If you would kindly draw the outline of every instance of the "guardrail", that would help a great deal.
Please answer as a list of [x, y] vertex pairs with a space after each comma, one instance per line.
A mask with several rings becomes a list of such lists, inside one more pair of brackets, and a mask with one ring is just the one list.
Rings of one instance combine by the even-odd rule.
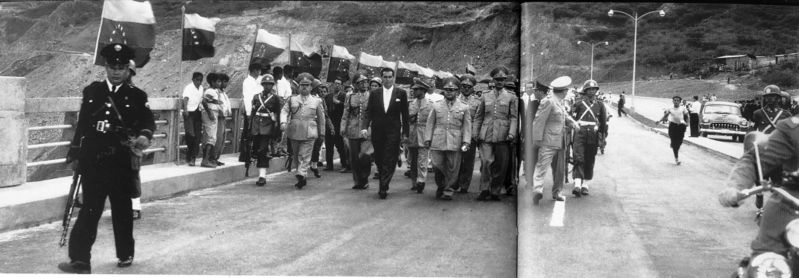
[[[25, 98], [25, 118], [29, 123], [41, 113], [64, 113], [63, 123], [28, 127], [28, 141], [35, 132], [50, 132], [61, 135], [57, 138], [48, 142], [38, 142], [34, 144], [27, 144], [27, 150], [36, 152], [28, 156], [26, 163], [29, 172], [50, 174], [46, 178], [54, 178], [53, 172], [62, 172], [59, 176], [66, 176], [70, 174], [65, 164], [65, 155], [74, 134], [81, 102], [81, 97], [70, 97], [66, 98]], [[181, 150], [187, 149], [183, 139], [185, 135], [181, 113], [182, 99], [174, 98], [149, 98], [149, 105], [154, 114], [156, 126], [151, 147], [144, 151], [145, 155], [142, 164], [164, 163], [172, 161], [178, 163], [184, 160], [181, 155]], [[232, 153], [237, 151], [244, 118], [240, 115], [241, 99], [237, 98], [231, 98], [232, 116], [226, 119], [225, 129], [226, 138], [222, 153]], [[41, 175], [33, 174], [34, 178]]]

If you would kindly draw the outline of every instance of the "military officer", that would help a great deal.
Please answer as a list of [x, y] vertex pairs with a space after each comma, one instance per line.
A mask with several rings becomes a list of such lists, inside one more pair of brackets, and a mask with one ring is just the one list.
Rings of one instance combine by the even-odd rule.
[[[327, 93], [327, 86], [318, 79], [314, 79], [311, 86], [312, 88], [310, 95], [311, 97], [318, 98], [321, 102], [322, 109], [325, 116], [325, 121], [326, 129], [333, 129], [332, 123], [329, 116], [328, 109], [325, 104], [324, 97]], [[314, 142], [312, 152], [310, 165], [310, 169], [313, 173], [316, 178], [321, 178], [318, 168], [322, 166], [322, 162], [320, 160], [321, 148], [324, 142], [324, 134], [320, 134], [318, 138]]]
[[782, 98], [781, 91], [779, 87], [775, 85], [769, 85], [764, 88], [762, 95], [763, 107], [757, 110], [753, 113], [752, 119], [756, 130], [769, 134], [774, 131], [777, 122], [782, 119], [789, 118], [792, 116], [790, 112], [785, 110], [780, 107], [780, 103]]
[[458, 79], [453, 77], [444, 78], [443, 87], [445, 100], [435, 102], [435, 103], [427, 118], [425, 137], [425, 146], [430, 148], [432, 162], [434, 169], [437, 188], [436, 197], [445, 200], [451, 200], [458, 178], [463, 153], [469, 149], [472, 141], [471, 131], [472, 127], [471, 122], [470, 108], [467, 104], [457, 99], [461, 85]]
[[412, 184], [411, 190], [415, 190], [418, 193], [422, 193], [424, 189], [426, 180], [428, 167], [429, 148], [425, 145], [427, 117], [432, 109], [434, 102], [426, 96], [431, 87], [423, 81], [417, 79], [412, 87], [414, 99], [409, 102], [409, 141], [407, 145], [408, 149], [408, 157], [410, 168], [410, 176]]
[[348, 141], [351, 167], [354, 184], [353, 189], [368, 189], [368, 180], [371, 169], [371, 157], [367, 155], [363, 156], [359, 154], [363, 144], [369, 144], [368, 139], [361, 136], [360, 130], [370, 93], [369, 88], [369, 81], [367, 77], [359, 73], [353, 80], [356, 90], [352, 93], [347, 95], [345, 102], [345, 106], [340, 126], [340, 132]]
[[311, 154], [315, 140], [324, 134], [325, 126], [325, 117], [321, 99], [310, 95], [312, 82], [314, 78], [308, 73], [304, 72], [298, 75], [299, 95], [291, 95], [282, 109], [280, 118], [281, 124], [281, 128], [286, 134], [291, 143], [291, 157], [293, 161], [292, 168], [296, 166], [295, 176], [298, 181], [295, 185], [299, 190], [307, 184], [306, 177], [310, 162]]
[[582, 96], [580, 101], [575, 103], [571, 112], [571, 116], [576, 120], [579, 125], [579, 129], [576, 129], [573, 143], [574, 165], [573, 173], [574, 187], [572, 193], [577, 197], [584, 195], [588, 196], [588, 183], [593, 177], [593, 172], [595, 160], [599, 144], [599, 136], [607, 132], [607, 113], [606, 108], [603, 103], [596, 101], [595, 97], [596, 93], [599, 89], [598, 83], [593, 80], [586, 80], [583, 85]]
[[250, 106], [252, 109], [250, 113], [251, 117], [250, 135], [252, 135], [253, 145], [253, 149], [255, 152], [257, 161], [256, 166], [259, 172], [259, 178], [255, 185], [262, 186], [266, 185], [266, 175], [269, 162], [271, 158], [270, 153], [271, 140], [276, 132], [276, 125], [279, 121], [280, 99], [276, 94], [274, 88], [275, 82], [274, 77], [270, 74], [266, 74], [261, 79], [262, 92], [254, 95]]
[[[481, 169], [481, 192], [477, 199], [481, 201], [489, 199], [499, 201], [499, 196], [510, 159], [509, 142], [516, 138], [518, 130], [518, 98], [500, 85], [483, 95], [475, 117], [472, 135], [481, 143], [480, 148], [482, 164]], [[490, 74], [495, 84], [503, 84], [507, 78], [509, 71], [506, 67], [498, 67], [492, 70]]]
[[91, 273], [91, 248], [96, 238], [98, 222], [105, 206], [106, 196], [110, 199], [118, 268], [132, 265], [134, 254], [133, 221], [131, 198], [135, 177], [139, 169], [139, 158], [149, 145], [156, 127], [153, 114], [149, 108], [147, 94], [139, 89], [124, 83], [129, 73], [129, 62], [134, 59], [135, 53], [131, 48], [123, 44], [114, 43], [104, 47], [99, 53], [105, 59], [107, 80], [92, 83], [83, 90], [83, 97], [75, 133], [67, 158], [68, 163], [77, 162], [76, 169], [82, 176], [83, 196], [83, 206], [80, 210], [69, 240], [69, 253], [70, 261], [58, 265], [60, 270], [71, 273]]
[[[458, 188], [457, 192], [462, 193], [467, 193], [470, 186], [473, 174], [477, 145], [475, 141], [470, 141], [470, 148], [462, 154], [462, 159], [460, 167], [458, 180], [455, 187]], [[472, 117], [472, 123], [474, 126], [476, 113], [482, 99], [474, 92], [474, 86], [476, 86], [477, 82], [475, 77], [467, 74], [460, 77], [460, 93], [459, 100], [469, 106], [469, 113]]]

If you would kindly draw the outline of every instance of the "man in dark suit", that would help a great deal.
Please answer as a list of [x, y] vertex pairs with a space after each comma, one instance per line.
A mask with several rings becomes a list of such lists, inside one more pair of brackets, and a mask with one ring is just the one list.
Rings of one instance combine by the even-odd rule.
[[362, 123], [361, 134], [366, 137], [371, 123], [372, 142], [375, 148], [374, 155], [380, 176], [379, 199], [386, 199], [389, 183], [394, 173], [399, 155], [400, 143], [400, 134], [403, 141], [407, 141], [409, 134], [409, 117], [407, 96], [404, 90], [394, 87], [395, 71], [390, 68], [382, 68], [381, 73], [383, 87], [372, 91], [369, 97], [365, 119]]

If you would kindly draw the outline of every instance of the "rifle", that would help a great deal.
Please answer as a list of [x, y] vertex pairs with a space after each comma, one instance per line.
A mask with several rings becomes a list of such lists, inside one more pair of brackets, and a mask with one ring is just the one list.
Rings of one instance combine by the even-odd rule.
[[66, 239], [72, 215], [75, 207], [80, 207], [77, 199], [80, 188], [81, 182], [81, 176], [77, 170], [75, 170], [73, 176], [73, 181], [71, 185], [66, 205], [62, 222], [62, 232], [60, 241], [59, 246], [62, 247], [66, 244]]
[[245, 113], [243, 116], [245, 120], [246, 124], [243, 129], [240, 141], [240, 149], [239, 147], [240, 154], [239, 161], [244, 162], [245, 170], [245, 177], [249, 177], [249, 170], [252, 160], [252, 143], [251, 136], [250, 132], [252, 124], [252, 118], [248, 118]]

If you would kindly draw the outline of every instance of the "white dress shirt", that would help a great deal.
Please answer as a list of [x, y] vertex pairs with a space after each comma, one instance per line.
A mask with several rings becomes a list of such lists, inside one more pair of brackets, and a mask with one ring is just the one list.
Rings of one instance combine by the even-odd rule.
[[390, 88], [383, 88], [383, 95], [384, 109], [386, 113], [387, 113], [390, 104], [392, 100], [392, 96], [393, 86]]
[[690, 109], [690, 113], [700, 113], [700, 111], [702, 104], [701, 102], [697, 100], [690, 103], [691, 105]]
[[192, 112], [198, 110], [202, 99], [203, 89], [202, 84], [197, 89], [192, 82], [184, 87], [182, 98], [188, 98], [188, 101], [186, 105], [187, 112]]
[[242, 100], [245, 111], [244, 111], [247, 116], [251, 116], [250, 115], [252, 108], [252, 101], [255, 95], [263, 91], [263, 87], [259, 84], [258, 85], [258, 80], [249, 75], [244, 79], [242, 86]]
[[276, 89], [278, 96], [284, 99], [288, 98], [292, 93], [291, 87], [291, 83], [284, 77], [276, 81]]
[[122, 85], [122, 84], [114, 86], [108, 79], [106, 81], [109, 91], [113, 93], [116, 93]]

